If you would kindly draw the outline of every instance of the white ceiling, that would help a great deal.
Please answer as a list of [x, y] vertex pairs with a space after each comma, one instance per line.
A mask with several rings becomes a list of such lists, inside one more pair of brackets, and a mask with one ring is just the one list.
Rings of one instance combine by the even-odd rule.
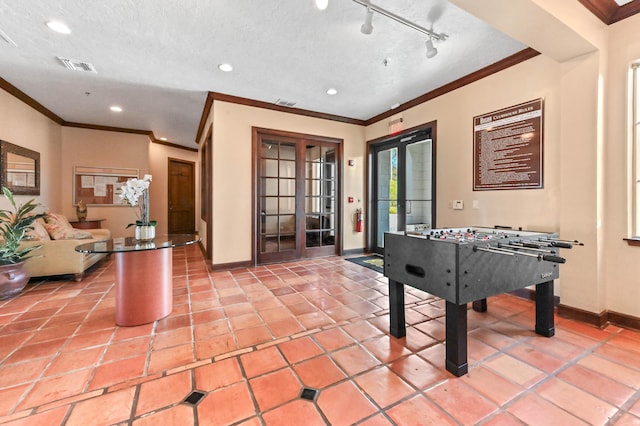
[[[310, 0], [0, 0], [0, 29], [15, 45], [0, 39], [0, 76], [67, 122], [153, 131], [157, 138], [166, 137], [172, 143], [193, 147], [207, 93], [212, 91], [272, 103], [280, 99], [293, 102], [297, 108], [365, 120], [389, 110], [392, 105], [406, 102], [522, 50], [527, 46], [510, 38], [446, 0], [373, 0], [375, 4], [419, 25], [447, 35], [447, 40], [434, 42], [439, 54], [430, 60], [425, 57], [425, 35], [378, 14], [373, 15], [374, 33], [368, 36], [359, 33], [366, 9], [352, 0], [332, 0], [325, 11], [318, 10]], [[66, 70], [56, 56], [92, 63], [98, 73]], [[70, 35], [54, 34], [44, 23], [52, 19], [64, 21], [72, 31]], [[226, 74], [216, 67], [223, 62], [233, 64], [234, 71]], [[110, 105], [120, 105], [124, 111], [117, 114], [109, 111]], [[327, 88], [337, 88], [338, 95], [326, 95]]]

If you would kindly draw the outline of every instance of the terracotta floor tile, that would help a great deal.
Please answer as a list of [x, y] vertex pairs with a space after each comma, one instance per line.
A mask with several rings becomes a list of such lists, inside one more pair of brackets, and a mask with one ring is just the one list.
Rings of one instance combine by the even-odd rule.
[[444, 367], [440, 368], [435, 367], [431, 364], [416, 355], [411, 355], [411, 356], [394, 361], [390, 366], [392, 370], [406, 381], [419, 389], [423, 389], [445, 378], [446, 377]]
[[400, 344], [395, 338], [386, 335], [366, 341], [363, 345], [365, 347], [380, 360], [385, 363], [391, 362], [401, 357], [406, 356], [413, 352]]
[[280, 344], [279, 347], [288, 362], [292, 364], [311, 358], [323, 353], [323, 351], [310, 337], [306, 336], [291, 341]]
[[605, 424], [617, 411], [616, 407], [576, 387], [561, 380], [556, 379], [552, 379], [543, 384], [537, 389], [536, 393], [549, 401], [590, 424]]
[[416, 392], [414, 388], [409, 385], [396, 374], [388, 368], [384, 366], [369, 371], [355, 378], [355, 380], [359, 387], [365, 391], [379, 406], [383, 408], [403, 399]]
[[296, 398], [301, 394], [303, 386], [297, 379], [293, 372], [290, 368], [286, 368], [257, 377], [249, 380], [250, 389], [257, 402], [260, 411], [266, 411], [277, 406], [290, 401]]
[[27, 361], [17, 364], [0, 367], [0, 389], [6, 388], [25, 383], [33, 383], [42, 373], [50, 362], [49, 358], [41, 358], [31, 361]]
[[500, 375], [523, 387], [530, 387], [544, 379], [545, 375], [542, 371], [510, 356], [502, 354], [485, 362], [484, 365]]
[[194, 347], [191, 343], [182, 345], [151, 352], [148, 369], [148, 373], [152, 374], [173, 368], [185, 364], [195, 361]]
[[545, 372], [550, 373], [555, 371], [561, 368], [565, 365], [564, 361], [558, 358], [540, 351], [539, 349], [528, 345], [522, 344], [507, 351], [507, 353]]
[[114, 342], [109, 345], [104, 356], [103, 364], [112, 361], [136, 356], [145, 355], [149, 352], [150, 341], [152, 340], [147, 335], [146, 337], [142, 337]]
[[338, 368], [330, 357], [323, 355], [300, 363], [294, 366], [293, 368], [300, 379], [304, 386], [316, 389], [321, 389], [337, 382], [345, 378], [345, 374]]
[[330, 325], [336, 322], [324, 313], [320, 311], [313, 312], [299, 315], [298, 315], [296, 319], [301, 324], [308, 330], [325, 326]]
[[373, 356], [365, 349], [361, 345], [356, 345], [333, 352], [331, 356], [344, 372], [351, 376], [372, 368], [380, 364], [380, 361]]
[[[76, 370], [97, 366], [99, 361], [102, 359], [104, 352], [104, 347], [95, 347], [84, 350], [80, 350], [72, 352], [65, 352], [61, 353], [53, 360], [44, 373], [44, 376], [52, 376]], [[0, 377], [2, 377], [1, 372]]]
[[364, 396], [352, 382], [348, 381], [323, 390], [318, 397], [317, 402], [318, 406], [326, 417], [329, 423], [333, 425], [351, 425], [375, 413], [377, 410], [373, 404]]
[[139, 416], [183, 401], [192, 391], [192, 376], [191, 371], [185, 371], [181, 373], [174, 374], [141, 384], [135, 409], [135, 415]]
[[638, 417], [640, 417], [640, 400], [639, 398], [628, 410], [628, 412]]
[[625, 413], [616, 420], [615, 425], [618, 426], [636, 426], [640, 425], [640, 418], [639, 418], [627, 413]]
[[461, 380], [492, 401], [500, 405], [503, 405], [519, 396], [524, 391], [524, 387], [516, 384], [502, 377], [490, 370], [481, 366], [475, 366], [469, 370], [468, 374], [462, 377]]
[[135, 392], [135, 388], [131, 388], [105, 394], [100, 396], [76, 403], [65, 425], [70, 426], [84, 426], [88, 424], [113, 424], [130, 419], [132, 409], [133, 399]]
[[231, 326], [234, 331], [255, 327], [263, 324], [262, 318], [255, 313], [248, 313], [246, 314], [240, 315], [229, 319]]
[[344, 331], [345, 331], [355, 339], [359, 341], [363, 341], [373, 337], [380, 336], [385, 334], [378, 329], [365, 321], [360, 321], [355, 323], [347, 325], [343, 327]]
[[66, 339], [59, 339], [33, 344], [27, 344], [19, 348], [11, 355], [6, 362], [11, 364], [42, 357], [52, 357], [59, 352], [66, 341]]
[[277, 338], [294, 335], [295, 334], [303, 331], [306, 329], [293, 317], [291, 318], [277, 321], [269, 322], [267, 326], [271, 332], [274, 337]]
[[127, 380], [133, 377], [138, 377], [144, 374], [147, 359], [146, 355], [130, 358], [100, 365], [96, 369], [94, 375], [89, 384], [88, 390], [93, 390], [119, 383]]
[[229, 326], [229, 322], [225, 319], [199, 324], [194, 327], [194, 334], [196, 341], [202, 339], [209, 339], [215, 336], [228, 335], [231, 331]]
[[270, 426], [296, 425], [315, 426], [322, 426], [326, 425], [324, 420], [313, 403], [303, 400], [295, 400], [265, 413], [262, 415], [265, 425]]
[[640, 371], [609, 360], [596, 355], [590, 355], [578, 361], [578, 365], [588, 368], [604, 376], [636, 389], [640, 387]]
[[101, 331], [73, 336], [62, 349], [63, 352], [72, 351], [105, 345], [111, 340], [114, 332], [113, 330], [101, 330]]
[[629, 387], [579, 365], [573, 365], [559, 373], [557, 377], [603, 400], [620, 407], [636, 392], [636, 389]]
[[505, 412], [500, 412], [490, 417], [488, 420], [487, 420], [482, 423], [483, 426], [528, 426], [510, 414]]
[[446, 355], [446, 348], [444, 344], [437, 344], [427, 348], [417, 353], [420, 357], [428, 361], [432, 364], [437, 367], [444, 367], [445, 363]]
[[[432, 400], [462, 424], [476, 424], [498, 410], [498, 406], [485, 398], [471, 387], [466, 385], [462, 380], [449, 380], [429, 389], [424, 393]], [[486, 384], [493, 387], [493, 383], [489, 384]]]
[[588, 423], [586, 423], [537, 395], [533, 394], [526, 394], [508, 407], [507, 411], [523, 422], [528, 425], [563, 426], [584, 426]]
[[204, 397], [197, 407], [198, 426], [215, 426], [231, 424], [255, 416], [256, 412], [253, 402], [251, 398], [247, 383], [238, 383], [210, 393]]
[[436, 425], [458, 425], [455, 421], [439, 408], [422, 396], [417, 396], [388, 409], [387, 413], [392, 420], [398, 425], [416, 425], [425, 424], [425, 419], [428, 419], [429, 424]]
[[14, 386], [0, 389], [0, 416], [12, 413], [14, 409], [21, 400], [27, 391], [32, 388], [32, 383], [22, 385]]
[[636, 351], [608, 344], [604, 344], [593, 352], [607, 359], [636, 369], [640, 369], [640, 354]]
[[281, 354], [276, 347], [270, 347], [242, 355], [240, 357], [243, 368], [247, 377], [250, 378], [285, 367], [287, 364]]
[[207, 322], [211, 322], [225, 318], [225, 314], [223, 308], [219, 308], [215, 309], [210, 309], [198, 311], [193, 311], [192, 317], [194, 324], [199, 324]]
[[265, 326], [259, 326], [238, 330], [234, 332], [239, 349], [253, 346], [257, 344], [264, 343], [270, 341], [274, 339], [274, 337], [269, 329]]
[[313, 335], [313, 338], [328, 352], [353, 344], [354, 340], [340, 328], [334, 328], [320, 332]]
[[230, 385], [242, 381], [244, 378], [240, 368], [239, 363], [237, 358], [231, 358], [198, 367], [194, 370], [195, 384], [195, 389], [203, 391], [213, 391]]
[[214, 336], [207, 339], [196, 339], [195, 343], [196, 359], [203, 359], [210, 358], [236, 350], [238, 347], [233, 336], [227, 334], [227, 335]]
[[295, 317], [290, 310], [281, 306], [276, 307], [262, 310], [259, 311], [259, 315], [263, 318], [262, 319], [268, 323], [289, 319], [294, 319]]
[[147, 426], [170, 425], [191, 425], [195, 424], [194, 408], [183, 404], [161, 410], [133, 421], [132, 426]]
[[65, 375], [42, 379], [35, 383], [33, 388], [22, 402], [18, 405], [18, 409], [23, 409], [30, 408], [78, 394], [83, 391], [93, 372], [92, 367], [79, 371], [67, 373]]

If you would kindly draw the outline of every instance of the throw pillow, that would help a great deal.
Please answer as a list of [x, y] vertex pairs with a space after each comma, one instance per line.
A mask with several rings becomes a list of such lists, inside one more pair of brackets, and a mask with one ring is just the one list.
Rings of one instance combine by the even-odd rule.
[[84, 231], [79, 230], [72, 228], [64, 228], [56, 224], [48, 223], [44, 225], [50, 236], [54, 240], [81, 239], [90, 239], [93, 237], [91, 233]]
[[53, 213], [50, 212], [46, 214], [45, 219], [48, 224], [52, 224], [57, 225], [62, 228], [71, 229], [73, 229], [69, 222], [65, 216], [61, 214]]
[[45, 223], [43, 219], [39, 219], [33, 223], [33, 229], [26, 232], [27, 240], [35, 240], [40, 241], [47, 240], [51, 240], [50, 236], [48, 232], [44, 226]]

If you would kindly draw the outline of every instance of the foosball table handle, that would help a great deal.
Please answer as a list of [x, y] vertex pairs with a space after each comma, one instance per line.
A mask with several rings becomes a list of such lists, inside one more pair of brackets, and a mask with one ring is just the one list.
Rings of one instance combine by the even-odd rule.
[[542, 256], [542, 260], [543, 260], [555, 263], [559, 263], [563, 264], [566, 263], [566, 259], [562, 257], [553, 255], [544, 255]]

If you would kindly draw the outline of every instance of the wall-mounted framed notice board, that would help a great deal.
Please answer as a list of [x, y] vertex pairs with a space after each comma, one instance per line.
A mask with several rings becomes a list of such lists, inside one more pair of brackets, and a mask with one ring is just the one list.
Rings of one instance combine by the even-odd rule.
[[140, 170], [136, 169], [105, 167], [97, 167], [75, 166], [73, 179], [74, 189], [74, 197], [73, 202], [75, 206], [81, 199], [89, 206], [128, 206], [120, 201], [119, 194], [121, 186], [125, 184], [128, 179], [138, 178]]
[[543, 187], [543, 99], [537, 99], [483, 115], [474, 117], [473, 122], [474, 131], [473, 162], [473, 191], [505, 189], [534, 189]]

